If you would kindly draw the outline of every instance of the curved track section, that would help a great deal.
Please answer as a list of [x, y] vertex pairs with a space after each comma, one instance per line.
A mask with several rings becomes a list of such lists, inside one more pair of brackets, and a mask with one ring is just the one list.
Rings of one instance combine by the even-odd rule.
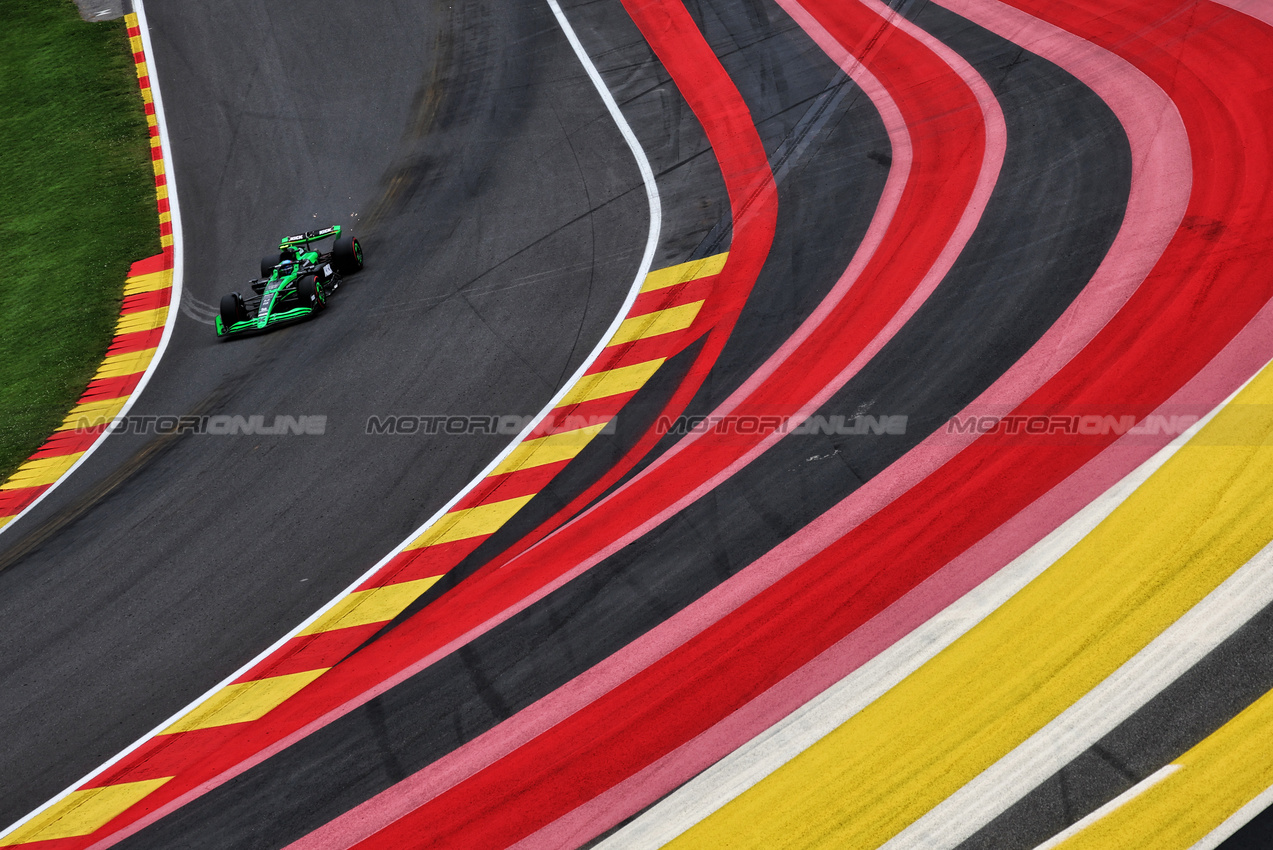
[[[185, 203], [187, 307], [166, 359], [132, 413], [142, 415], [326, 416], [322, 436], [116, 435], [52, 497], [6, 533], [3, 567], [4, 690], [3, 821], [13, 821], [113, 755], [303, 620], [455, 492], [509, 441], [500, 435], [387, 437], [365, 434], [368, 417], [395, 414], [533, 414], [551, 397], [613, 319], [641, 259], [649, 215], [639, 175], [616, 128], [546, 9], [493, 15], [480, 3], [426, 11], [411, 3], [360, 11], [320, 2], [281, 11], [248, 3], [212, 8], [166, 4], [150, 10], [156, 63], [164, 69], [174, 160]], [[330, 220], [362, 232], [369, 260], [320, 320], [239, 344], [217, 344], [209, 326], [188, 317], [254, 271], [255, 258], [278, 234]], [[717, 201], [710, 188], [698, 196], [706, 207]]]
[[[386, 146], [364, 125], [339, 135], [301, 108], [303, 70], [315, 73], [331, 102], [354, 108], [338, 51], [316, 64], [303, 27], [246, 4], [237, 18], [174, 8], [164, 37], [177, 40], [176, 16], [203, 15], [245, 59], [232, 70], [185, 72], [187, 133], [215, 90], [246, 80], [263, 108], [224, 102], [206, 142], [227, 175], [267, 175], [266, 163], [307, 163], [324, 178], [304, 202], [321, 218], [340, 214], [326, 163], [351, 144], [377, 153], [345, 167], [369, 192], [370, 255], [383, 258], [350, 292], [376, 320], [372, 343], [332, 318], [242, 347], [258, 380], [219, 386], [211, 404], [322, 401], [347, 416], [367, 393], [381, 404], [519, 404], [536, 395], [501, 371], [518, 362], [557, 409], [491, 470], [499, 446], [341, 436], [334, 457], [370, 467], [336, 475], [304, 445], [271, 444], [290, 470], [270, 482], [258, 534], [274, 588], [320, 552], [313, 529], [292, 539], [290, 487], [303, 484], [304, 505], [330, 505], [332, 481], [378, 495], [359, 527], [331, 534], [324, 575], [326, 597], [296, 594], [230, 629], [219, 654], [165, 645], [149, 687], [126, 688], [92, 731], [131, 729], [118, 712], [150, 703], [163, 673], [230, 669], [289, 628], [377, 557], [380, 565], [316, 619], [45, 816], [63, 847], [667, 846], [1206, 846], [1251, 840], [1273, 771], [1257, 743], [1268, 727], [1270, 435], [1270, 130], [1267, 90], [1273, 31], [1259, 4], [994, 0], [731, 3], [636, 0], [551, 7], [595, 65], [653, 161], [669, 216], [654, 267], [602, 355], [570, 389], [558, 389], [623, 298], [543, 285], [619, 278], [639, 265], [630, 232], [639, 205], [601, 110], [548, 7], [494, 12], [475, 1], [423, 16], [383, 3], [399, 30], [377, 32], [383, 68], [433, 67], [413, 101], [406, 72], [358, 108], [399, 132]], [[224, 467], [193, 439], [149, 449], [83, 480], [84, 503], [51, 510], [3, 575], [27, 606], [60, 575], [126, 509], [173, 524], [185, 480]], [[157, 611], [180, 611], [223, 562], [193, 556], [189, 591], [151, 576], [161, 555], [200, 550], [193, 541], [131, 544]], [[419, 379], [450, 352], [407, 347], [416, 325], [438, 319], [438, 339], [473, 341], [485, 388]], [[63, 694], [37, 662], [94, 655], [56, 618], [19, 649], [38, 702]], [[27, 762], [54, 774], [94, 759], [83, 733], [54, 748], [30, 742], [76, 713], [22, 731]], [[193, 406], [205, 369], [241, 350], [189, 343], [172, 378]], [[517, 334], [548, 315], [535, 298], [576, 307], [569, 334]], [[403, 536], [483, 466], [491, 475], [424, 528]], [[207, 189], [208, 228], [232, 228], [224, 179]], [[98, 611], [124, 587], [93, 576], [81, 610]], [[237, 609], [249, 592], [236, 586], [207, 616]], [[421, 227], [441, 209], [465, 210], [439, 231]], [[537, 199], [545, 186], [575, 188], [553, 206]], [[466, 277], [436, 281], [422, 256]], [[358, 393], [338, 390], [334, 371], [358, 381]], [[414, 45], [433, 33], [432, 66]], [[300, 367], [306, 389], [277, 380]]]

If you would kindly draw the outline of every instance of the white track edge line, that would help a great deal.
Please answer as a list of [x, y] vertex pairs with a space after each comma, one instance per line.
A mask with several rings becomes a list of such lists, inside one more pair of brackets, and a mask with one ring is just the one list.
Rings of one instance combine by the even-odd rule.
[[[269, 647], [109, 760], [21, 819], [0, 832], [0, 839], [15, 831], [118, 763], [276, 651], [345, 598], [388, 563], [482, 482], [543, 420], [597, 359], [630, 310], [650, 269], [659, 240], [662, 222], [661, 201], [651, 165], [635, 134], [565, 16], [556, 0], [546, 0], [576, 54], [633, 154], [643, 181], [650, 212], [650, 226], [647, 242], [639, 269], [620, 310], [593, 350], [571, 377], [523, 430], [480, 472], [460, 491], [432, 516], [343, 591]], [[170, 154], [142, 0], [133, 0], [146, 51], [155, 108], [164, 147], [165, 169], [169, 168]], [[172, 176], [169, 172], [174, 242], [174, 299], [179, 298], [180, 227]], [[156, 357], [134, 394], [133, 399], [147, 381], [171, 335], [173, 320], [178, 311], [171, 311]], [[5, 527], [13, 526], [20, 514]], [[127, 412], [131, 399], [120, 415]]]
[[1099, 808], [1042, 844], [1038, 845], [1034, 850], [1051, 850], [1123, 806], [1181, 769], [1180, 765], [1168, 764]]
[[[157, 78], [153, 68], [153, 55], [142, 0], [133, 0], [145, 53], [153, 103], [160, 135], [168, 196], [173, 243], [173, 272], [169, 311], [160, 341], [152, 358], [143, 375], [116, 417], [126, 417], [159, 366], [171, 338], [179, 310], [174, 308], [180, 303], [182, 290], [182, 264], [184, 253], [176, 182], [173, 176], [169, 137]], [[44, 492], [0, 528], [0, 534], [12, 529], [15, 525], [72, 475], [104, 442], [111, 432], [109, 428]]]

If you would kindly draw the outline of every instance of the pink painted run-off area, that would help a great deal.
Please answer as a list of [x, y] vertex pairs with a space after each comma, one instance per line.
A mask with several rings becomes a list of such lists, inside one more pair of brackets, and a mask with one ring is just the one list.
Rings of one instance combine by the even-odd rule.
[[[307, 848], [350, 846], [465, 779], [651, 663], [700, 630], [704, 623], [686, 611], [623, 651], [486, 734], [292, 846]], [[798, 350], [799, 344], [822, 323], [854, 284], [880, 244], [902, 197], [904, 185], [910, 174], [912, 144], [900, 110], [888, 91], [862, 62], [830, 37], [804, 9], [787, 3], [787, 9], [870, 98], [882, 116], [892, 147], [892, 167], [880, 202], [860, 249], [830, 294], [802, 326], [744, 386], [721, 405], [718, 414], [733, 409]], [[806, 417], [818, 407], [894, 335], [945, 276], [975, 229], [996, 182], [1006, 148], [1006, 128], [998, 105], [987, 85], [962, 58], [879, 3], [872, 6], [891, 25], [899, 25], [939, 56], [973, 91], [988, 129], [986, 150], [969, 204], [928, 274], [869, 347], [801, 412]], [[714, 487], [746, 463], [742, 463], [712, 480]], [[748, 455], [748, 461], [772, 444], [771, 440]], [[727, 605], [718, 611], [722, 615], [735, 606]]]
[[1273, 27], [1273, 4], [1267, 0], [1213, 0], [1218, 4], [1242, 13]]

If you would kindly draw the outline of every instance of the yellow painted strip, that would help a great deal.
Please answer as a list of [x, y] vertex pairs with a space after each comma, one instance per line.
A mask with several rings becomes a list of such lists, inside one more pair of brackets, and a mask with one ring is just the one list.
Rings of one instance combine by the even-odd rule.
[[705, 301], [698, 301], [635, 317], [624, 320], [608, 345], [617, 345], [685, 329], [690, 326]]
[[164, 162], [162, 158], [152, 159], [152, 169], [157, 179], [165, 174]]
[[99, 379], [117, 377], [134, 374], [145, 370], [152, 359], [157, 349], [152, 348], [139, 351], [107, 356], [103, 361], [94, 375], [94, 380]]
[[1273, 693], [1265, 695], [1175, 761], [1181, 769], [1057, 846], [1066, 850], [1118, 848], [1145, 848], [1155, 850], [1186, 850], [1222, 824], [1232, 814], [1273, 785], [1273, 747], [1268, 746], [1273, 725]]
[[6, 482], [0, 485], [0, 490], [9, 490], [40, 486], [54, 483], [76, 462], [83, 452], [25, 461]]
[[9, 847], [31, 842], [72, 838], [93, 833], [169, 781], [173, 777], [165, 777], [74, 791], [65, 798], [17, 830], [0, 840], [0, 847]]
[[219, 691], [191, 712], [164, 730], [161, 734], [170, 734], [256, 720], [262, 717], [316, 679], [329, 668], [319, 669], [229, 685]]
[[156, 148], [160, 147], [161, 143], [160, 137], [156, 136], [152, 136], [149, 140], [151, 148]]
[[680, 847], [878, 847], [1042, 728], [1118, 668], [1273, 540], [1273, 368], [1265, 370], [1089, 535], [997, 611], [871, 705], [681, 837]]
[[140, 90], [144, 102], [148, 104], [153, 103], [153, 97], [149, 87], [145, 87]]
[[174, 242], [173, 236], [169, 235], [161, 235], [161, 247], [167, 248], [173, 246]]
[[121, 315], [116, 327], [116, 334], [129, 333], [163, 327], [166, 321], [169, 308], [165, 306], [151, 310], [142, 311]]
[[145, 60], [135, 63], [136, 72], [139, 79], [148, 76], [148, 66]]
[[2, 528], [10, 522], [11, 522], [15, 515], [6, 516], [0, 517], [0, 528]]
[[441, 578], [441, 575], [427, 578], [399, 583], [352, 593], [299, 634], [306, 635], [316, 634], [337, 629], [388, 621], [400, 613]]
[[169, 190], [167, 184], [156, 186], [156, 197], [159, 199], [164, 199], [169, 197]]
[[510, 454], [490, 475], [498, 475], [535, 467], [574, 458], [593, 438], [605, 428], [608, 422], [603, 422], [592, 426], [525, 441], [514, 449]]
[[409, 544], [406, 549], [415, 549], [494, 533], [531, 499], [532, 495], [494, 502], [447, 513], [432, 527]]
[[172, 287], [172, 271], [167, 269], [159, 271], [127, 278], [123, 294], [127, 296]]
[[643, 283], [640, 292], [647, 292], [669, 287], [684, 282], [720, 273], [726, 263], [728, 252], [727, 252], [650, 272]]
[[[135, 54], [143, 52], [144, 47], [142, 39], [140, 35], [135, 36], [129, 36], [130, 48], [132, 53]], [[134, 20], [128, 22], [128, 26], [138, 27], [138, 23]]]
[[171, 213], [166, 211], [159, 214], [159, 219], [161, 223], [170, 222], [171, 220]]
[[651, 377], [664, 362], [665, 358], [657, 358], [650, 361], [617, 368], [612, 370], [585, 375], [566, 395], [556, 407], [560, 408], [579, 403], [637, 390]]
[[56, 430], [60, 431], [90, 428], [109, 423], [121, 411], [129, 396], [117, 397], [117, 398], [98, 400], [74, 406]]

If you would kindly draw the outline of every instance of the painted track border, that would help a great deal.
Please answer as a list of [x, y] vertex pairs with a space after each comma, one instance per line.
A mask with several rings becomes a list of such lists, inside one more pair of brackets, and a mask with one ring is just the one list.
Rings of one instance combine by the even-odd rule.
[[[182, 266], [184, 255], [180, 215], [176, 186], [171, 176], [173, 172], [168, 131], [159, 87], [148, 58], [153, 57], [143, 0], [134, 0], [134, 11], [127, 18], [136, 71], [150, 126], [152, 159], [155, 176], [157, 206], [159, 214], [162, 254], [133, 264], [124, 291], [125, 298], [114, 340], [98, 373], [69, 415], [87, 404], [100, 404], [101, 399], [94, 393], [94, 385], [104, 372], [110, 372], [111, 358], [124, 337], [136, 333], [128, 318], [147, 311], [131, 311], [129, 285], [135, 286], [135, 278], [159, 272], [170, 272], [170, 286], [149, 290], [154, 293], [167, 289], [167, 304], [152, 309], [165, 309], [161, 334], [135, 386], [128, 392], [122, 405], [112, 416], [126, 416], [159, 366], [172, 335], [177, 313], [171, 304], [180, 302], [182, 291]], [[25, 504], [12, 515], [0, 517], [0, 534], [11, 528], [79, 468], [97, 449], [111, 431], [108, 418], [92, 440], [56, 478], [32, 498], [20, 498]], [[58, 430], [0, 488], [0, 501], [5, 492], [14, 493], [21, 488], [12, 486], [27, 472], [49, 465], [50, 458], [75, 456], [78, 445], [68, 452]], [[5, 512], [1, 500], [0, 513]]]

